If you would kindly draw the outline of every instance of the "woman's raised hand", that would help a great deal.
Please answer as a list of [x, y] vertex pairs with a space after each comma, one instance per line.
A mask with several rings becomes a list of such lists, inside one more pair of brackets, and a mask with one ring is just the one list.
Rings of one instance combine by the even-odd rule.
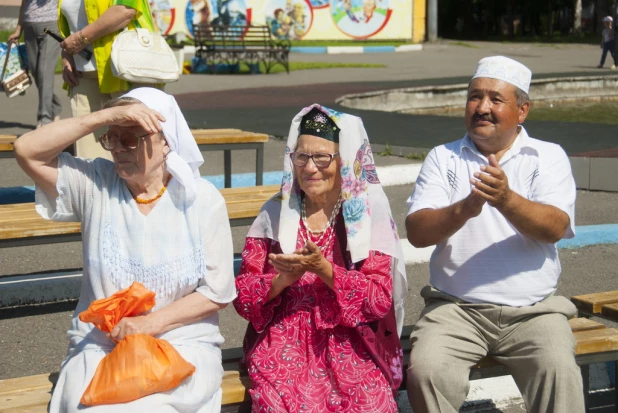
[[132, 104], [134, 105], [118, 106], [102, 110], [101, 113], [104, 113], [105, 117], [105, 122], [108, 126], [115, 125], [123, 127], [136, 126], [140, 126], [147, 132], [153, 133], [162, 131], [161, 122], [165, 122], [165, 118], [158, 112], [142, 104]]

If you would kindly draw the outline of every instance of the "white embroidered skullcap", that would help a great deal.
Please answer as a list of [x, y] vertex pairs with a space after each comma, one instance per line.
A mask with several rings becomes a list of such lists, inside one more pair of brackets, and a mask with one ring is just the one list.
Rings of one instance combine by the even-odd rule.
[[524, 65], [512, 59], [502, 56], [493, 56], [481, 59], [478, 63], [472, 79], [481, 78], [491, 78], [501, 80], [511, 84], [517, 87], [528, 94], [532, 75], [531, 71]]
[[613, 17], [611, 16], [606, 16], [605, 18], [604, 16], [603, 22], [611, 22], [613, 21]]

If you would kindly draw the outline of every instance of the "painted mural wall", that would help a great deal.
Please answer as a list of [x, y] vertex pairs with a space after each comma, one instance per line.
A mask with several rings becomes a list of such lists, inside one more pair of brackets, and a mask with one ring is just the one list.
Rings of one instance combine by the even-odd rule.
[[150, 0], [153, 14], [162, 34], [172, 34], [183, 32], [192, 38], [192, 24], [220, 24], [243, 25], [247, 24], [268, 25], [274, 39], [306, 40], [403, 39], [413, 39], [413, 3], [425, 0]]

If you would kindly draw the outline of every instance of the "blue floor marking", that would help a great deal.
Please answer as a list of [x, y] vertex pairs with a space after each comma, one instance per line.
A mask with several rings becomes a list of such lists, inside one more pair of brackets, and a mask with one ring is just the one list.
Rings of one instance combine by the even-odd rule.
[[618, 243], [618, 224], [605, 224], [599, 225], [576, 226], [576, 234], [575, 238], [569, 239], [564, 239], [558, 242], [558, 248], [572, 249], [585, 247], [586, 246], [602, 244], [614, 244]]

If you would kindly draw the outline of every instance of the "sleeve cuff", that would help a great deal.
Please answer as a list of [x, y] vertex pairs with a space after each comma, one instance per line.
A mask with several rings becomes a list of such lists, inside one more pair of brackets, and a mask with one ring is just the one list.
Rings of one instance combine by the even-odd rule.
[[69, 181], [67, 174], [66, 168], [64, 167], [66, 163], [64, 157], [70, 155], [62, 153], [58, 157], [58, 176], [56, 186], [58, 195], [55, 199], [47, 194], [38, 186], [35, 187], [35, 208], [38, 214], [45, 219], [62, 222], [77, 222], [81, 221], [80, 217], [77, 217], [73, 210], [70, 194]]
[[207, 298], [213, 302], [220, 304], [226, 304], [230, 303], [235, 299], [237, 295], [235, 290], [233, 294], [229, 294], [225, 296], [218, 295], [211, 290], [206, 284], [197, 288], [196, 291], [203, 295]]

